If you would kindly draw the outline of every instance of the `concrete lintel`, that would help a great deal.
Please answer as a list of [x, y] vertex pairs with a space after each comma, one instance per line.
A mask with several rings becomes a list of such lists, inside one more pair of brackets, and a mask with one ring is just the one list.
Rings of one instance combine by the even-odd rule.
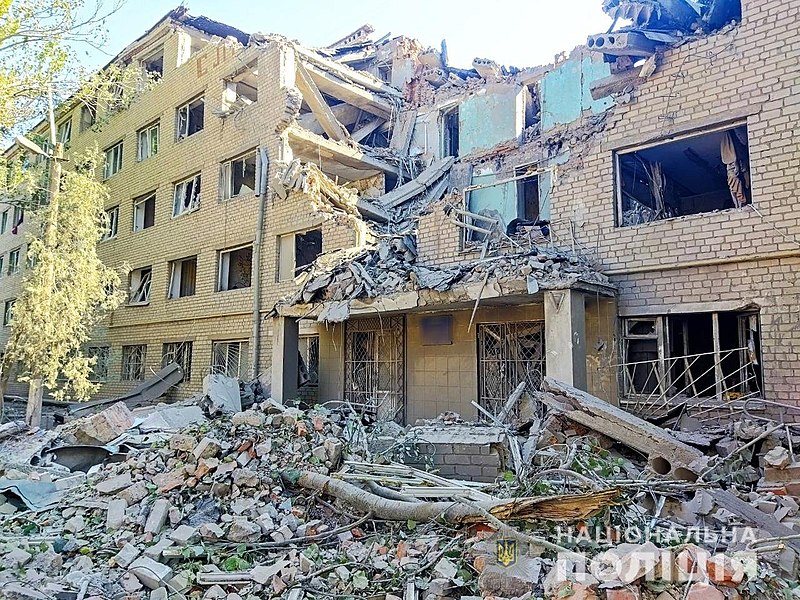
[[288, 142], [295, 157], [317, 164], [321, 156], [322, 160], [320, 168], [324, 172], [340, 176], [350, 181], [359, 179], [382, 172], [400, 176], [399, 169], [387, 163], [372, 157], [359, 150], [326, 138], [296, 126], [292, 126], [287, 129]]
[[684, 303], [672, 305], [656, 305], [625, 307], [620, 307], [618, 311], [619, 317], [636, 317], [657, 316], [674, 314], [697, 313], [725, 312], [746, 310], [757, 306], [757, 302], [749, 301], [741, 300]]
[[321, 91], [352, 105], [356, 106], [372, 114], [388, 119], [392, 117], [393, 106], [383, 98], [374, 92], [349, 83], [330, 73], [307, 63], [306, 68], [310, 76]]

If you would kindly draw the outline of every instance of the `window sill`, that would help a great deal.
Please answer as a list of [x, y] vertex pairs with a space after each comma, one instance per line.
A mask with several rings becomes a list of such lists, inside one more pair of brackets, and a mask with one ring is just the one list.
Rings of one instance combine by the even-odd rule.
[[193, 138], [204, 131], [204, 129], [195, 132], [191, 134], [181, 138], [176, 138], [175, 143], [179, 144], [185, 141]]
[[741, 212], [753, 205], [751, 203], [740, 207], [736, 207], [696, 213], [654, 220], [648, 222], [629, 225], [615, 225], [615, 229], [624, 230], [632, 229], [641, 227], [652, 226], [659, 223], [672, 222], [682, 220], [686, 220], [694, 218], [710, 217], [714, 215], [723, 214], [731, 214], [739, 211]]
[[151, 225], [151, 226], [139, 229], [135, 229], [131, 232], [134, 233], [140, 233], [149, 229], [153, 228], [156, 225]]
[[200, 206], [197, 206], [197, 207], [186, 210], [177, 214], [173, 214], [172, 219], [176, 219], [182, 217], [182, 216], [194, 213], [200, 210]]
[[115, 236], [104, 238], [103, 238], [99, 241], [104, 242], [116, 240], [118, 236], [117, 235], [113, 235]]
[[196, 297], [196, 293], [191, 295], [174, 297], [167, 296], [167, 300], [171, 302], [176, 301], [191, 299]]
[[243, 194], [241, 193], [235, 196], [225, 197], [220, 198], [219, 201], [221, 203], [229, 202], [238, 200], [243, 199], [253, 198], [257, 197], [255, 191], [251, 191], [253, 192]]
[[125, 305], [132, 307], [147, 306], [151, 303], [148, 299], [147, 301], [137, 302], [129, 302]]
[[244, 287], [227, 289], [223, 290], [221, 289], [217, 289], [215, 293], [239, 292], [252, 289], [252, 285], [251, 284], [250, 286]]

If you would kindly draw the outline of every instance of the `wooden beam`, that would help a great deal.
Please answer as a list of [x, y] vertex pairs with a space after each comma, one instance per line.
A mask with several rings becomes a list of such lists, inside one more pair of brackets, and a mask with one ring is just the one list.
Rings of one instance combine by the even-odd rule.
[[311, 78], [301, 61], [296, 62], [296, 85], [302, 94], [304, 99], [311, 109], [326, 134], [332, 139], [338, 141], [342, 141], [349, 138], [350, 134], [336, 118], [331, 109], [326, 102], [317, 86]]
[[393, 107], [391, 103], [374, 92], [352, 84], [340, 78], [313, 65], [307, 64], [305, 66], [308, 73], [321, 92], [325, 93], [380, 117], [390, 119], [393, 112]]

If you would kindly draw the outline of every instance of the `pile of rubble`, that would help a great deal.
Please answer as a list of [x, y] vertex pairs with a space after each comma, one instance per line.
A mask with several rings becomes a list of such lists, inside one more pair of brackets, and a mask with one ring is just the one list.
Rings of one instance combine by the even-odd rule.
[[346, 319], [349, 314], [347, 301], [412, 291], [429, 290], [436, 292], [446, 292], [458, 286], [465, 288], [474, 284], [482, 288], [494, 280], [508, 293], [534, 294], [540, 290], [567, 287], [577, 282], [609, 285], [608, 279], [581, 259], [551, 247], [535, 247], [528, 251], [485, 258], [450, 267], [424, 266], [416, 264], [417, 251], [414, 236], [383, 236], [375, 248], [336, 251], [320, 256], [306, 273], [302, 274], [298, 291], [280, 303], [287, 305], [337, 301], [344, 310], [325, 313], [320, 319], [333, 322]]
[[[22, 433], [16, 426], [4, 442], [0, 510], [0, 598], [133, 599], [200, 598], [234, 600], [274, 597], [334, 597], [443, 600], [456, 597], [686, 600], [786, 597], [795, 594], [799, 516], [790, 481], [800, 465], [793, 462], [791, 432], [785, 427], [739, 424], [724, 435], [729, 455], [716, 459], [670, 433], [553, 380], [546, 380], [543, 394], [528, 396], [518, 387], [490, 427], [507, 430], [510, 466], [488, 485], [445, 477], [401, 464], [376, 444], [375, 430], [350, 409], [287, 407], [262, 396], [260, 391], [222, 377], [208, 383], [202, 411], [195, 400], [136, 411], [120, 403], [47, 432]], [[726, 466], [764, 446], [766, 492], [728, 477]], [[414, 438], [414, 428], [396, 432], [392, 455], [398, 459]], [[467, 427], [451, 414], [436, 428]], [[662, 458], [672, 461], [668, 474], [660, 474]], [[20, 460], [34, 449], [37, 464]]]

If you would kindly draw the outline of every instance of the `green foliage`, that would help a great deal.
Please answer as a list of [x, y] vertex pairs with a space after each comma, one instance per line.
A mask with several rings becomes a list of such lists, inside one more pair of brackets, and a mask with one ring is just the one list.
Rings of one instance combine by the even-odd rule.
[[[39, 236], [33, 235], [29, 237], [28, 254], [34, 266], [24, 279], [21, 293], [16, 302], [7, 351], [10, 360], [20, 360], [28, 369], [20, 376], [20, 380], [42, 379], [45, 386], [61, 398], [86, 399], [96, 387], [88, 379], [94, 359], [83, 356], [81, 349], [89, 339], [93, 326], [122, 301], [118, 272], [103, 265], [96, 253], [96, 246], [106, 225], [103, 208], [107, 195], [105, 187], [94, 179], [90, 172], [67, 172], [63, 175], [57, 215], [51, 215], [52, 206], [46, 206], [41, 213], [42, 221], [55, 218], [55, 245], [51, 247]], [[96, 153], [81, 158], [83, 164], [96, 162]]]

